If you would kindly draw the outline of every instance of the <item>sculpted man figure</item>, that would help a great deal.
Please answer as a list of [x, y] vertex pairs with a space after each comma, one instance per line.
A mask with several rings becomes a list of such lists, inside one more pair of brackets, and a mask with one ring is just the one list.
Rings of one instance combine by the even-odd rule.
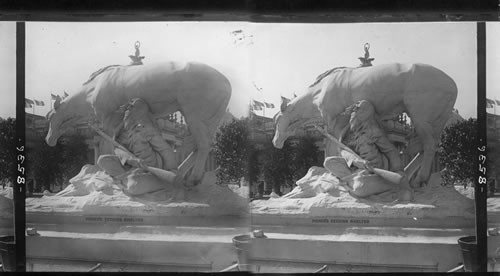
[[136, 98], [120, 108], [118, 113], [122, 114], [122, 121], [114, 131], [113, 139], [130, 151], [136, 157], [133, 157], [119, 148], [114, 149], [115, 154], [110, 154], [102, 155], [98, 158], [97, 165], [114, 178], [120, 180], [126, 191], [130, 194], [135, 194], [162, 189], [169, 185], [182, 190], [179, 178], [172, 182], [168, 183], [159, 175], [155, 175], [155, 172], [147, 169], [149, 167], [159, 168], [168, 171], [176, 171], [177, 165], [172, 147], [162, 138], [159, 130], [146, 102], [141, 99]]
[[[349, 149], [338, 147], [339, 156], [335, 156], [327, 157], [324, 162], [324, 167], [342, 181], [356, 197], [365, 197], [384, 192], [395, 188], [395, 185], [407, 185], [402, 178], [395, 178], [387, 177], [383, 174], [374, 174], [374, 168], [397, 173], [404, 175], [402, 162], [398, 150], [389, 140], [379, 125], [377, 119], [377, 115], [372, 104], [364, 99], [347, 108], [343, 115], [350, 117], [349, 121], [342, 130], [339, 138], [339, 142], [344, 143]], [[399, 187], [406, 191], [408, 187]]]

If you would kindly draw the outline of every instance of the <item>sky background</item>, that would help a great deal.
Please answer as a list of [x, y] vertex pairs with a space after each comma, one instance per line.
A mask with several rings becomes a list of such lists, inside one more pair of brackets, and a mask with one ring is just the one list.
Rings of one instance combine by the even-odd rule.
[[[499, 80], [500, 72], [500, 23], [496, 22], [492, 23], [486, 23], [486, 65], [487, 69], [486, 78], [486, 97], [493, 100], [500, 100], [500, 78]], [[491, 113], [495, 113], [495, 108], [487, 108], [487, 112]], [[496, 106], [496, 114], [500, 114], [500, 107]]]
[[[128, 55], [134, 54], [134, 44], [137, 39], [141, 42], [141, 55], [146, 56], [144, 63], [172, 60], [187, 61], [191, 60], [207, 63], [227, 76], [232, 85], [233, 91], [228, 110], [237, 117], [246, 116], [251, 99], [273, 103], [278, 108], [281, 96], [292, 97], [294, 93], [300, 94], [323, 72], [336, 66], [359, 66], [359, 57], [364, 55], [363, 45], [367, 42], [371, 45], [370, 52], [374, 65], [395, 62], [417, 62], [430, 64], [444, 71], [454, 79], [458, 87], [458, 97], [456, 106], [464, 118], [476, 117], [476, 71], [476, 23], [367, 23], [345, 24], [283, 24], [228, 22], [73, 23], [27, 22], [26, 27], [26, 98], [45, 101], [46, 107], [35, 106], [35, 114], [44, 115], [49, 111], [50, 93], [62, 95], [65, 89], [71, 95], [96, 70], [107, 65], [129, 63]], [[277, 108], [265, 110], [265, 115], [269, 117], [278, 112]], [[32, 114], [34, 109], [25, 109]]]
[[15, 22], [0, 22], [0, 118], [15, 117], [16, 109], [16, 35], [16, 26]]
[[292, 96], [294, 91], [301, 92], [314, 81], [317, 75], [336, 66], [356, 66], [360, 64], [358, 58], [364, 55], [363, 46], [366, 42], [370, 43], [370, 55], [374, 58], [373, 65], [397, 62], [406, 63], [412, 63], [417, 62], [430, 64], [444, 71], [454, 79], [458, 87], [458, 97], [455, 105], [459, 110], [461, 115], [466, 118], [477, 117], [476, 112], [477, 90], [476, 23], [448, 23], [417, 23], [405, 24], [399, 23], [373, 24], [330, 24], [326, 25], [302, 24], [277, 25], [263, 28], [255, 35], [254, 52], [256, 58], [254, 71], [259, 74], [253, 78], [258, 84], [274, 92], [270, 98], [279, 103], [279, 95]]

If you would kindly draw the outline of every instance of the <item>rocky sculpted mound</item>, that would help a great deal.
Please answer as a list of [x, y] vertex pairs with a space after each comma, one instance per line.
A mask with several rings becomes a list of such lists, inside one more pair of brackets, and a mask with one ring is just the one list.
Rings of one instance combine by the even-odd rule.
[[268, 200], [255, 200], [250, 203], [251, 214], [277, 214], [319, 216], [379, 217], [387, 218], [392, 217], [441, 218], [449, 216], [473, 219], [475, 215], [474, 210], [474, 200], [460, 193], [453, 187], [443, 186], [440, 173], [434, 173], [431, 177], [427, 186], [413, 191], [413, 200], [409, 202], [397, 202], [397, 191], [391, 191], [365, 198], [358, 198], [351, 195], [339, 182], [337, 178], [332, 175], [325, 169], [321, 167], [312, 167], [305, 177], [297, 181], [297, 187], [288, 194], [280, 198], [272, 198]]
[[151, 187], [137, 187], [138, 192], [141, 188], [144, 193], [134, 196], [124, 193], [122, 187], [108, 175], [93, 165], [85, 165], [79, 174], [70, 180], [70, 185], [62, 191], [54, 195], [46, 195], [40, 198], [26, 198], [26, 212], [80, 212], [85, 214], [132, 215], [184, 216], [211, 216], [232, 215], [245, 216], [248, 212], [248, 200], [240, 196], [227, 187], [216, 184], [215, 172], [206, 172], [201, 183], [197, 186], [185, 191], [182, 198], [175, 198], [176, 192], [174, 187], [168, 186], [160, 190], [156, 188], [150, 193]]

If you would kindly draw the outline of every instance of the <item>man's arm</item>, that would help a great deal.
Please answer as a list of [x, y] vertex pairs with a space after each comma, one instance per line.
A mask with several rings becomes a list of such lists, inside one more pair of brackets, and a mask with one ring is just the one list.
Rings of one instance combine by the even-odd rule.
[[150, 143], [154, 151], [158, 153], [161, 157], [163, 162], [163, 169], [170, 170], [178, 169], [177, 168], [177, 162], [175, 158], [175, 152], [174, 152], [172, 147], [164, 140], [162, 136], [158, 133], [158, 134], [153, 136], [150, 141]]
[[386, 135], [381, 135], [376, 141], [376, 145], [379, 149], [381, 153], [382, 153], [388, 158], [390, 167], [390, 171], [398, 172], [403, 170], [403, 165], [400, 154], [399, 153], [397, 149], [387, 137]]

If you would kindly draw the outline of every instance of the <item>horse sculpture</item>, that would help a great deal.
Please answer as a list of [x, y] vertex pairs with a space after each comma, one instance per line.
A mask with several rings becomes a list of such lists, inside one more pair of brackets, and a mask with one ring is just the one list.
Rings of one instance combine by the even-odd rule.
[[286, 139], [292, 135], [296, 129], [310, 119], [321, 116], [327, 126], [328, 132], [338, 137], [339, 128], [337, 118], [347, 107], [360, 100], [367, 100], [373, 105], [381, 120], [386, 120], [394, 117], [404, 112], [408, 113], [419, 139], [419, 152], [423, 151], [420, 168], [417, 175], [412, 181], [412, 186], [420, 186], [426, 183], [430, 175], [432, 162], [439, 142], [441, 133], [451, 113], [457, 97], [457, 88], [455, 83], [448, 75], [436, 68], [426, 64], [389, 64], [370, 67], [352, 68], [338, 68], [330, 70], [319, 76], [315, 83], [309, 87], [305, 93], [288, 102], [282, 102], [280, 111], [274, 117], [276, 129], [273, 143], [276, 148], [282, 148]]
[[116, 110], [130, 100], [136, 98], [144, 100], [149, 106], [154, 116], [159, 117], [179, 111], [183, 114], [189, 130], [193, 138], [189, 148], [190, 155], [182, 162], [178, 168], [179, 173], [187, 180], [188, 185], [195, 185], [200, 182], [204, 172], [205, 163], [210, 150], [210, 145], [221, 120], [226, 112], [231, 93], [231, 86], [227, 78], [213, 68], [201, 63], [185, 63], [166, 62], [154, 64], [131, 66], [108, 66], [91, 75], [90, 79], [84, 83], [78, 92], [62, 100], [58, 97], [53, 108], [47, 115], [49, 122], [49, 130], [45, 140], [49, 146], [55, 146], [59, 137], [76, 124], [78, 120], [90, 113], [95, 115], [102, 122], [104, 132], [110, 136], [114, 135], [113, 131], [121, 121]]

